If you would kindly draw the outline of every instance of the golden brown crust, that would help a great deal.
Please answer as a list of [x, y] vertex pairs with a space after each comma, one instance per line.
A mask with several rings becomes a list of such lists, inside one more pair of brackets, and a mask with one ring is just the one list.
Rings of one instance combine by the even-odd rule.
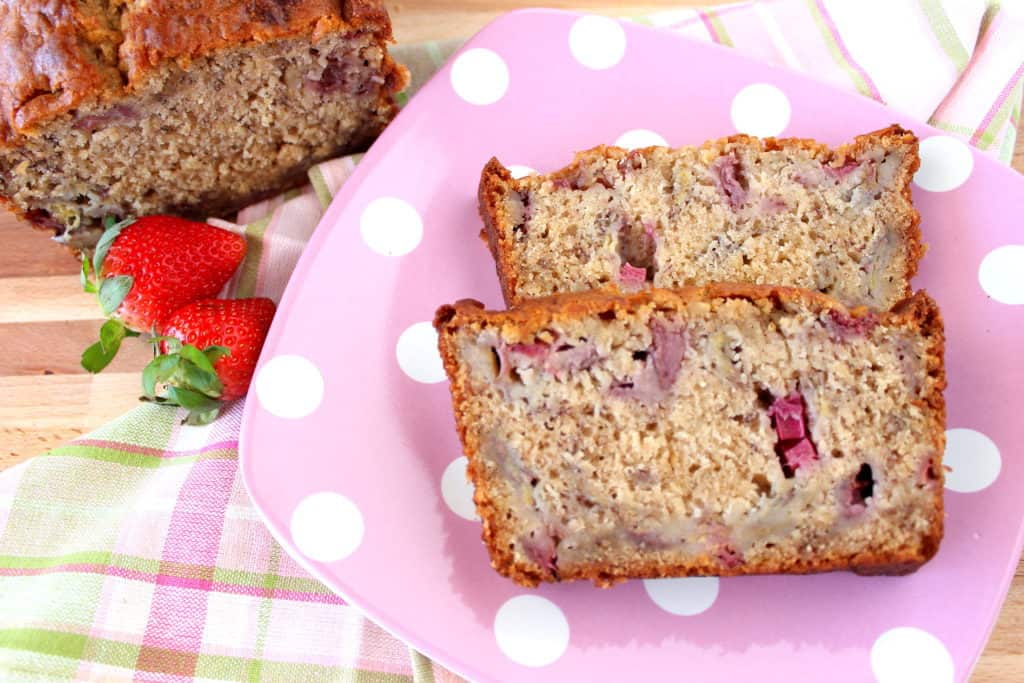
[[541, 329], [555, 318], [563, 316], [579, 317], [606, 312], [626, 315], [649, 304], [657, 306], [676, 307], [699, 301], [706, 301], [718, 298], [742, 298], [754, 301], [804, 304], [817, 311], [834, 310], [856, 317], [871, 315], [864, 307], [850, 309], [826, 295], [807, 289], [770, 285], [756, 285], [741, 283], [713, 283], [708, 285], [666, 289], [652, 288], [625, 295], [612, 287], [581, 292], [565, 293], [526, 300], [514, 308], [503, 311], [488, 311], [478, 301], [471, 299], [458, 300], [455, 304], [440, 307], [435, 317], [435, 325], [440, 333], [470, 323], [498, 322], [528, 329]]
[[920, 290], [895, 306], [887, 316], [897, 316], [907, 324], [916, 327], [929, 342], [925, 363], [926, 371], [933, 381], [931, 392], [923, 401], [933, 419], [932, 429], [928, 432], [932, 442], [932, 456], [928, 475], [933, 481], [935, 515], [932, 521], [931, 532], [922, 542], [922, 563], [932, 558], [938, 550], [944, 531], [944, 501], [943, 497], [945, 473], [942, 461], [946, 443], [946, 407], [944, 392], [947, 386], [947, 378], [945, 368], [945, 344], [944, 323], [938, 306], [924, 290]]
[[912, 292], [910, 282], [917, 272], [919, 264], [926, 251], [920, 228], [920, 214], [913, 205], [911, 193], [911, 182], [920, 165], [918, 141], [916, 135], [895, 123], [888, 127], [866, 136], [857, 136], [854, 146], [856, 151], [871, 144], [870, 135], [878, 136], [887, 148], [904, 147], [909, 150], [908, 156], [909, 162], [904, 170], [905, 179], [902, 185], [902, 194], [907, 205], [911, 207], [911, 222], [906, 227], [902, 238], [907, 250], [907, 267], [905, 274], [906, 290], [903, 294], [907, 298]]
[[505, 302], [510, 305], [516, 299], [515, 294], [518, 282], [518, 271], [517, 262], [512, 256], [511, 235], [501, 227], [510, 223], [502, 198], [516, 191], [516, 182], [509, 171], [493, 156], [483, 169], [478, 189], [478, 201], [479, 211], [485, 227], [480, 235], [487, 243], [495, 261], [496, 269]]
[[[482, 538], [490, 553], [492, 568], [521, 585], [531, 587], [547, 581], [588, 580], [603, 588], [630, 578], [708, 575], [725, 576], [780, 573], [795, 574], [848, 570], [863, 575], [903, 575], [914, 571], [934, 556], [943, 537], [943, 472], [941, 460], [945, 442], [945, 406], [944, 335], [942, 319], [936, 304], [923, 290], [915, 293], [888, 312], [875, 314], [862, 307], [851, 309], [823, 294], [805, 289], [762, 285], [722, 283], [698, 287], [689, 287], [672, 290], [652, 289], [626, 295], [611, 288], [532, 299], [509, 311], [486, 311], [482, 303], [468, 298], [438, 308], [433, 323], [439, 334], [439, 350], [449, 379], [456, 425], [468, 461], [467, 476], [475, 488], [474, 500], [483, 525]], [[832, 311], [857, 319], [876, 316], [882, 326], [911, 326], [929, 340], [926, 368], [935, 381], [926, 402], [934, 419], [929, 435], [935, 452], [932, 459], [934, 500], [929, 530], [918, 546], [885, 553], [863, 552], [852, 555], [830, 554], [810, 558], [794, 557], [786, 562], [747, 563], [729, 568], [708, 555], [686, 566], [669, 567], [643, 559], [623, 564], [594, 564], [550, 575], [516, 561], [510, 549], [511, 533], [502, 526], [492, 491], [492, 485], [478, 465], [480, 445], [462, 408], [469, 398], [458, 378], [459, 364], [455, 354], [454, 334], [462, 327], [498, 324], [507, 329], [521, 329], [524, 337], [549, 325], [555, 318], [592, 316], [603, 313], [624, 316], [651, 304], [672, 309], [692, 303], [722, 298], [742, 298], [780, 310], [791, 305], [802, 305], [817, 313]]]
[[342, 16], [345, 22], [354, 26], [375, 26], [381, 29], [381, 37], [389, 41], [393, 40], [392, 29], [389, 16], [382, 0], [347, 0], [342, 3]]
[[[310, 36], [314, 42], [328, 33], [360, 31], [376, 33], [382, 41], [391, 39], [390, 24], [381, 5], [362, 0], [353, 9], [352, 2], [339, 3], [333, 0], [206, 0], [201, 3], [186, 3], [181, 0], [150, 0], [134, 7], [123, 15], [124, 41], [119, 49], [132, 86], [151, 68], [166, 60], [175, 60], [182, 64], [216, 50], [252, 42], [261, 43], [287, 37]], [[185, 23], [188, 30], [181, 30], [179, 21]]]
[[[153, 69], [171, 60], [186, 68], [192, 60], [221, 50], [286, 38], [307, 36], [314, 43], [324, 36], [336, 33], [371, 33], [383, 44], [392, 39], [391, 26], [382, 4], [376, 0], [251, 0], [152, 0], [121, 5], [107, 0], [80, 2], [76, 0], [0, 0], [0, 144], [15, 144], [19, 135], [31, 134], [50, 121], [84, 103], [114, 102], [144, 87]], [[388, 98], [404, 86], [408, 77], [405, 69], [386, 56], [384, 67], [387, 86], [381, 97]]]
[[[916, 135], [896, 124], [855, 137], [853, 142], [833, 149], [813, 139], [801, 138], [758, 138], [740, 134], [706, 142], [699, 148], [703, 150], [718, 150], [733, 144], [749, 145], [772, 151], [794, 148], [807, 151], [833, 166], [841, 166], [850, 158], [855, 158], [870, 147], [879, 145], [886, 149], [905, 149], [908, 159], [902, 182], [904, 199], [911, 208], [911, 220], [900, 237], [906, 248], [907, 260], [903, 297], [911, 295], [910, 282], [925, 251], [920, 228], [920, 216], [912, 204], [910, 182], [920, 163]], [[513, 256], [511, 226], [503, 199], [513, 193], [527, 191], [536, 180], [515, 179], [497, 158], [492, 158], [483, 169], [478, 189], [479, 211], [485, 227], [481, 234], [486, 240], [493, 256], [506, 305], [515, 306], [523, 300], [517, 293], [520, 276], [516, 260]], [[618, 160], [627, 156], [631, 151], [619, 147], [600, 145], [576, 154], [572, 163], [543, 177], [554, 181], [573, 177], [588, 160], [599, 158]]]
[[49, 112], [62, 112], [77, 105], [87, 94], [111, 90], [122, 81], [116, 66], [116, 47], [120, 40], [120, 31], [105, 13], [87, 5], [68, 1], [53, 3], [34, 2], [20, 3], [13, 0], [3, 0], [0, 4], [0, 143], [8, 142], [18, 131], [26, 130]]

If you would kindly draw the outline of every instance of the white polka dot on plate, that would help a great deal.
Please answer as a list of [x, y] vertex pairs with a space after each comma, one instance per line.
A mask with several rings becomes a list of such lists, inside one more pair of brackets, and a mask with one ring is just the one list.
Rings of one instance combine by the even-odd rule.
[[520, 595], [507, 600], [497, 612], [494, 622], [495, 637], [499, 647], [508, 658], [524, 666], [539, 667], [548, 665], [559, 659], [568, 647], [569, 639], [569, 624], [560, 608], [548, 599], [534, 595]]
[[494, 51], [483, 48], [473, 48], [462, 53], [453, 63], [450, 74], [450, 79], [453, 89], [460, 98], [471, 104], [478, 105], [488, 105], [499, 101], [505, 94], [509, 85], [509, 71], [503, 59]]
[[930, 137], [920, 142], [919, 148], [920, 166], [914, 177], [915, 184], [926, 191], [935, 192], [943, 192], [955, 189], [963, 184], [970, 176], [973, 169], [973, 155], [967, 144], [958, 139], [949, 136], [939, 135]]
[[260, 405], [268, 412], [278, 417], [290, 419], [296, 419], [306, 417], [317, 409], [322, 401], [324, 390], [324, 380], [318, 368], [310, 360], [298, 355], [286, 354], [274, 357], [261, 366], [254, 380], [254, 390]]
[[447, 506], [457, 515], [465, 519], [473, 521], [478, 520], [473, 499], [474, 490], [472, 484], [467, 480], [466, 471], [468, 461], [466, 457], [460, 456], [452, 461], [445, 469], [441, 481], [441, 490], [443, 499]]
[[872, 670], [878, 683], [951, 683], [954, 679], [954, 667], [952, 657], [943, 643], [933, 635], [923, 630], [912, 627], [898, 627], [884, 632], [873, 644], [870, 656]]
[[422, 220], [418, 212], [408, 201], [395, 197], [380, 197], [370, 202], [364, 209], [360, 217], [360, 230], [363, 241], [375, 252], [387, 256], [400, 256], [408, 253], [417, 247], [422, 238], [423, 230]]
[[517, 179], [531, 175], [536, 173], [536, 171], [530, 167], [523, 165], [512, 165], [507, 167], [512, 177]]
[[358, 548], [364, 535], [364, 524], [362, 515], [354, 503], [344, 496], [334, 492], [318, 492], [305, 497], [296, 507], [291, 515], [290, 526], [291, 537], [297, 548], [304, 556], [319, 562], [332, 562], [346, 558]]
[[607, 17], [591, 15], [576, 19], [569, 32], [569, 45], [571, 53], [578, 62], [591, 69], [600, 70], [611, 68], [622, 60], [626, 49], [626, 34], [621, 24], [617, 21]]
[[619, 136], [615, 142], [616, 146], [631, 150], [641, 148], [653, 146], [667, 146], [668, 144], [664, 137], [653, 131], [645, 129], [634, 129], [625, 132]]
[[734, 127], [740, 133], [760, 137], [778, 136], [785, 130], [790, 121], [791, 107], [788, 97], [776, 86], [766, 83], [756, 83], [744, 87], [733, 98], [730, 113]]
[[979, 267], [978, 275], [980, 284], [985, 293], [1000, 303], [1012, 305], [1024, 305], [1024, 244], [1015, 244], [995, 248], [984, 257]]
[[674, 615], [691, 616], [699, 614], [710, 608], [716, 600], [719, 590], [719, 579], [715, 577], [687, 577], [681, 578], [647, 579], [642, 582], [648, 595], [657, 606]]
[[437, 334], [430, 322], [418, 322], [405, 329], [399, 337], [396, 346], [396, 355], [399, 365], [405, 374], [415, 381], [423, 383], [436, 383], [447, 379], [438, 348], [438, 339]]
[[958, 428], [945, 431], [947, 442], [942, 464], [947, 468], [945, 475], [945, 487], [955, 492], [968, 493], [980, 491], [995, 482], [1001, 470], [1001, 455], [995, 443], [985, 435], [972, 429]]

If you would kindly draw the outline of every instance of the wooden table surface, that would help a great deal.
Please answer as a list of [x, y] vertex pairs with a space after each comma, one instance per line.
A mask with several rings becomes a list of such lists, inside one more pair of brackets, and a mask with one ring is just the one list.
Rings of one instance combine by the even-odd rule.
[[[100, 321], [94, 300], [80, 291], [78, 283], [78, 264], [62, 249], [0, 209], [0, 363], [0, 470], [103, 424], [136, 404], [139, 387], [138, 372], [147, 360], [148, 352], [142, 345], [126, 344], [118, 358], [102, 375], [92, 377], [78, 367], [79, 352], [96, 339]], [[467, 36], [499, 13], [529, 4], [512, 0], [409, 0], [389, 3], [398, 42]], [[1024, 564], [1020, 565], [999, 622], [971, 680], [977, 683], [1000, 683], [1024, 680]], [[547, 6], [589, 10], [614, 15], [636, 15], [687, 4], [706, 5], [715, 3], [690, 0], [653, 0], [640, 4], [623, 2], [613, 9], [573, 0], [556, 0]], [[1024, 125], [1014, 157], [1014, 168], [1024, 173]]]

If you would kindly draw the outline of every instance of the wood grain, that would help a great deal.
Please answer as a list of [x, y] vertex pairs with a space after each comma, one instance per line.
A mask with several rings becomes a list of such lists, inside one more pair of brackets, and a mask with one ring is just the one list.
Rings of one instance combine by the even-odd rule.
[[[3, 469], [101, 425], [138, 404], [139, 372], [150, 352], [140, 345], [128, 345], [112, 366], [100, 376], [90, 376], [78, 366], [78, 353], [94, 340], [100, 323], [93, 300], [78, 289], [77, 264], [65, 251], [48, 240], [47, 235], [20, 224], [9, 214], [0, 212], [0, 330], [0, 465]], [[517, 0], [407, 0], [390, 4], [397, 39], [402, 42], [469, 36], [500, 13], [527, 5]], [[971, 680], [977, 683], [1001, 683], [1024, 680], [1024, 564], [1018, 569], [1002, 614]], [[620, 16], [634, 16], [683, 5], [705, 5], [714, 3], [689, 0], [650, 0], [641, 4], [622, 3], [614, 8], [571, 0], [548, 0], [547, 6], [591, 11]], [[1013, 157], [1015, 169], [1024, 172], [1024, 125]]]

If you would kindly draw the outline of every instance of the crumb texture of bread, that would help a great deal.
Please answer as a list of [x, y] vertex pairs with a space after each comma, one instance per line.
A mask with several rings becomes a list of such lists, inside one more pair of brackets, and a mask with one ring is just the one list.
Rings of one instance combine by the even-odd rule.
[[865, 574], [911, 572], [936, 553], [943, 531], [944, 374], [942, 321], [933, 300], [919, 292], [886, 314], [848, 308], [816, 292], [787, 288], [730, 284], [622, 294], [606, 290], [536, 299], [506, 312], [489, 312], [470, 300], [440, 308], [435, 321], [476, 502], [493, 567], [523, 585], [588, 578], [601, 587], [629, 578], [850, 570]]
[[270, 0], [155, 0], [144, 2], [11, 0], [0, 6], [0, 198], [6, 205], [36, 225], [62, 233], [73, 247], [94, 243], [103, 217], [169, 213], [191, 217], [224, 216], [252, 201], [301, 183], [309, 166], [336, 155], [365, 149], [397, 112], [393, 94], [405, 86], [409, 75], [386, 52], [392, 29], [381, 5], [367, 0], [274, 2]]
[[922, 253], [918, 214], [911, 201], [910, 182], [919, 165], [917, 138], [910, 132], [895, 126], [858, 137], [854, 143], [833, 150], [809, 139], [759, 139], [742, 135], [710, 142], [700, 147], [625, 149], [601, 146], [579, 154], [571, 165], [553, 173], [515, 179], [495, 158], [483, 169], [479, 189], [480, 211], [506, 299], [510, 306], [529, 298], [615, 285], [629, 291], [646, 285], [667, 288], [721, 282], [775, 284], [812, 289], [833, 296], [846, 305], [885, 310], [910, 294], [910, 282]]

